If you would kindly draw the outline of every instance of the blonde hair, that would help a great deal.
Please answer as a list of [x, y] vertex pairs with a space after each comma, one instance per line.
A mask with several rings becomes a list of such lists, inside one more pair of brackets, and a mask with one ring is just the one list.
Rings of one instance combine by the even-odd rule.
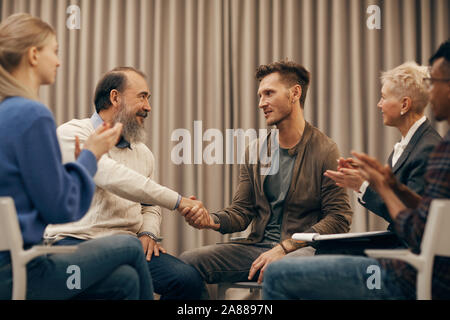
[[39, 51], [43, 46], [50, 35], [55, 35], [54, 29], [50, 25], [38, 18], [25, 13], [18, 13], [10, 16], [0, 24], [0, 102], [9, 97], [16, 96], [20, 96], [31, 99], [38, 99], [31, 89], [27, 88], [14, 78], [11, 73], [18, 67], [24, 55], [30, 47], [36, 47]]
[[424, 66], [420, 66], [415, 62], [407, 62], [388, 71], [382, 73], [381, 78], [382, 85], [388, 83], [390, 84], [389, 88], [394, 95], [400, 99], [403, 97], [410, 97], [412, 103], [411, 110], [415, 113], [422, 114], [428, 103], [429, 97], [427, 88], [423, 79], [428, 77], [428, 68]]

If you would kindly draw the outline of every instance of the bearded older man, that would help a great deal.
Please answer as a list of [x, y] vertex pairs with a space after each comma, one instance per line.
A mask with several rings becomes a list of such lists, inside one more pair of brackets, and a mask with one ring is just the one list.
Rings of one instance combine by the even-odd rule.
[[107, 72], [99, 82], [96, 89], [94, 102], [96, 111], [91, 118], [70, 121], [60, 126], [57, 131], [61, 146], [63, 162], [72, 161], [76, 156], [79, 144], [84, 142], [94, 130], [104, 122], [111, 123], [123, 123], [122, 136], [118, 144], [99, 160], [97, 173], [94, 178], [97, 188], [89, 211], [80, 221], [61, 225], [48, 225], [44, 237], [55, 240], [57, 245], [76, 244], [83, 241], [113, 234], [127, 234], [138, 236], [142, 244], [152, 276], [155, 292], [161, 295], [161, 299], [195, 299], [200, 297], [202, 280], [199, 274], [193, 267], [170, 255], [158, 244], [161, 219], [161, 206], [171, 210], [195, 207], [204, 208], [202, 202], [184, 198], [176, 192], [158, 184], [152, 180], [154, 173], [154, 156], [144, 143], [145, 138], [144, 121], [151, 109], [149, 102], [150, 92], [143, 73], [131, 67], [120, 67]]

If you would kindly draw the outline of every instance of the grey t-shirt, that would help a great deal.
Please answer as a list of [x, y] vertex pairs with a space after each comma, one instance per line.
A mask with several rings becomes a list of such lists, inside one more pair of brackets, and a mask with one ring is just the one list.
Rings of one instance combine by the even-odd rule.
[[291, 182], [294, 163], [295, 163], [296, 155], [290, 156], [287, 149], [279, 148], [279, 169], [277, 173], [273, 175], [268, 175], [265, 180], [263, 186], [265, 195], [269, 202], [271, 209], [271, 216], [265, 230], [264, 235], [263, 242], [279, 242], [281, 235], [281, 225], [284, 203]]

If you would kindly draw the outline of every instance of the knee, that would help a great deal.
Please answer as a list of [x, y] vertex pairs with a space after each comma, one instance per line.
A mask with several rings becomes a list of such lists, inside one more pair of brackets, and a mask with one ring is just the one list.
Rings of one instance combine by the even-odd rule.
[[127, 254], [138, 255], [143, 255], [143, 250], [142, 245], [140, 241], [137, 237], [129, 235], [125, 235], [122, 234], [118, 235], [111, 236], [109, 240], [111, 245], [118, 249], [119, 250], [124, 250]]
[[204, 282], [202, 277], [198, 271], [193, 266], [186, 264], [181, 264], [176, 267], [176, 278], [172, 280], [174, 280], [172, 289], [181, 291], [183, 299], [200, 299], [204, 286]]
[[193, 266], [197, 268], [202, 264], [204, 255], [197, 249], [196, 250], [192, 250], [183, 252], [180, 256], [179, 258], [184, 262], [189, 265]]
[[130, 235], [119, 234], [117, 235], [111, 236], [114, 238], [114, 242], [118, 244], [116, 245], [122, 246], [126, 246], [132, 248], [137, 248], [142, 249], [142, 245], [140, 241], [137, 237]]
[[277, 278], [277, 274], [279, 273], [280, 269], [279, 264], [276, 262], [271, 262], [267, 267], [264, 273], [264, 282], [265, 284], [271, 282], [272, 280]]
[[193, 256], [192, 251], [186, 251], [182, 253], [179, 257], [179, 259], [188, 264], [193, 264], [191, 263], [193, 260]]
[[193, 267], [193, 266], [186, 264], [184, 266], [180, 271], [179, 274], [179, 279], [182, 279], [186, 286], [188, 286], [191, 288], [200, 290], [203, 284], [203, 279], [198, 270]]
[[139, 299], [140, 295], [140, 281], [138, 272], [132, 267], [128, 265], [122, 265], [115, 270], [111, 275], [113, 279], [114, 286], [112, 289], [114, 296], [114, 298], [123, 300], [126, 299], [131, 300], [135, 300]]

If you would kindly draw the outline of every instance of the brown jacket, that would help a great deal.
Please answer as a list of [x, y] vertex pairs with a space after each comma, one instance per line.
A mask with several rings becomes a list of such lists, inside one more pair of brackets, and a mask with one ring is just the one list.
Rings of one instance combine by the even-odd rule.
[[[293, 170], [292, 179], [285, 201], [281, 226], [281, 237], [284, 247], [290, 252], [301, 246], [291, 239], [292, 234], [298, 232], [316, 232], [321, 234], [340, 233], [348, 232], [351, 222], [352, 212], [346, 190], [337, 186], [334, 181], [322, 175], [327, 169], [336, 170], [339, 153], [337, 146], [331, 139], [307, 122], [306, 123], [303, 136], [297, 145], [289, 150], [289, 154], [297, 154]], [[220, 223], [220, 230], [222, 234], [244, 231], [253, 220], [250, 236], [242, 242], [251, 244], [261, 242], [271, 213], [270, 205], [264, 193], [263, 186], [264, 180], [267, 176], [261, 174], [261, 161], [249, 161], [249, 148], [247, 148], [246, 161], [240, 168], [240, 179], [238, 187], [230, 206], [214, 214]], [[267, 138], [268, 147], [270, 151], [270, 132]]]

